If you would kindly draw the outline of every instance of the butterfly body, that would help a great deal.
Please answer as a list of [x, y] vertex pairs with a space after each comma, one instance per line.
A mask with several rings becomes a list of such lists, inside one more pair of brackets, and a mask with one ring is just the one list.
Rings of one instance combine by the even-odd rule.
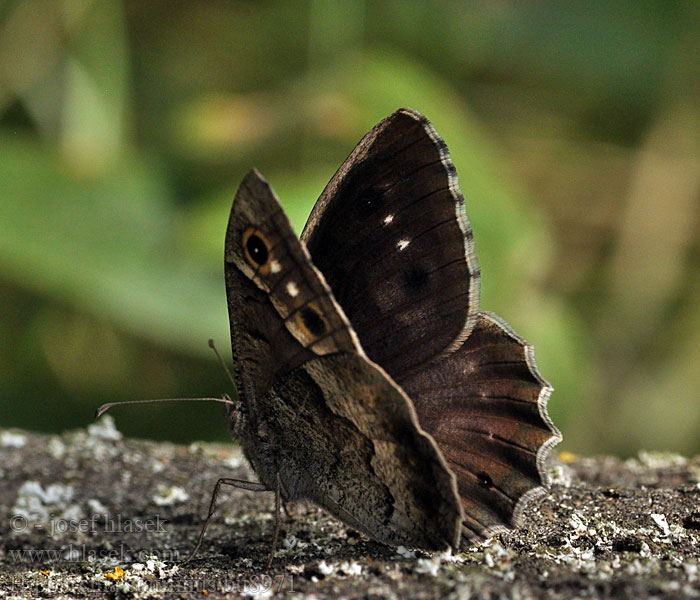
[[495, 316], [478, 311], [479, 272], [463, 201], [446, 147], [422, 114], [401, 108], [366, 135], [323, 192], [299, 241], [268, 184], [254, 170], [243, 180], [234, 202], [226, 235], [225, 270], [238, 401], [228, 412], [229, 425], [262, 483], [272, 490], [278, 479], [284, 498], [311, 500], [356, 529], [383, 543], [435, 550], [452, 548], [516, 522], [524, 500], [541, 490], [543, 458], [560, 436], [547, 417], [545, 406], [551, 387], [538, 375], [531, 348]]

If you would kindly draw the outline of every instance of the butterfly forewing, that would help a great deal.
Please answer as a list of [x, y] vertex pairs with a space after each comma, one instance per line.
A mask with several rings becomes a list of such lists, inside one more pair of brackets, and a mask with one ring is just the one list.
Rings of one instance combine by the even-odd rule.
[[225, 270], [237, 269], [252, 281], [269, 299], [284, 325], [303, 347], [317, 354], [359, 350], [357, 340], [346, 319], [337, 309], [330, 297], [330, 290], [310, 261], [306, 249], [300, 244], [270, 187], [257, 172], [253, 171], [246, 176], [239, 188], [229, 222], [226, 239]]
[[409, 109], [401, 109], [383, 121], [365, 136], [332, 179], [317, 202], [302, 236], [317, 267], [321, 270], [357, 334], [367, 355], [393, 376], [399, 376], [458, 347], [474, 325], [478, 309], [479, 270], [473, 251], [472, 233], [464, 211], [464, 201], [457, 185], [456, 174], [444, 143], [423, 116]]

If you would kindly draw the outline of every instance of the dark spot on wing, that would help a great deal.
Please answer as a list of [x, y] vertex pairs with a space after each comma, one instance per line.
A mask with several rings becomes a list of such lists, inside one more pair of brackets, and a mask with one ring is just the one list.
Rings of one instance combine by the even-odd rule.
[[375, 187], [371, 187], [361, 193], [358, 199], [358, 205], [360, 216], [366, 218], [374, 214], [380, 209], [383, 204], [383, 197], [384, 195], [382, 190]]
[[486, 473], [485, 472], [481, 472], [477, 474], [479, 481], [479, 482], [482, 486], [486, 488], [490, 488], [494, 486], [493, 481], [490, 476]]
[[428, 272], [419, 266], [413, 265], [404, 275], [404, 280], [407, 286], [413, 290], [418, 290], [424, 287], [428, 282], [430, 277]]
[[269, 252], [263, 240], [258, 235], [252, 234], [246, 242], [246, 248], [252, 260], [259, 265], [263, 265], [267, 263]]
[[324, 321], [320, 316], [313, 308], [308, 307], [301, 310], [301, 318], [305, 326], [313, 336], [318, 337], [324, 334], [326, 330], [326, 325]]

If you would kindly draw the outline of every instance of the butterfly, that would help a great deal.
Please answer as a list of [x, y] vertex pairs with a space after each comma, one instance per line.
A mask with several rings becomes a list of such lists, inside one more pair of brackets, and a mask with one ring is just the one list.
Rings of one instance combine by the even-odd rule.
[[543, 493], [546, 482], [544, 463], [549, 451], [562, 437], [546, 413], [551, 387], [538, 373], [532, 348], [500, 318], [479, 308], [480, 271], [474, 250], [474, 239], [448, 148], [427, 119], [416, 111], [403, 107], [379, 123], [363, 138], [323, 190], [299, 239], [269, 185], [255, 169], [244, 178], [234, 199], [225, 239], [225, 277], [238, 398], [226, 407], [226, 421], [259, 479], [258, 490], [275, 490], [282, 499], [312, 501], [349, 526], [384, 544], [432, 550], [458, 549], [519, 523], [526, 502]]

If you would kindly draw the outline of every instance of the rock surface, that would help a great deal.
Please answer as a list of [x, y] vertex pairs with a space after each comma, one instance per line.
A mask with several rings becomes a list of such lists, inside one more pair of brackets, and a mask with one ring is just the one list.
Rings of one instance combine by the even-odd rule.
[[290, 505], [291, 518], [283, 519], [279, 548], [270, 571], [265, 570], [273, 527], [273, 495], [223, 487], [216, 516], [211, 523], [199, 554], [188, 565], [179, 564], [194, 548], [215, 482], [219, 477], [254, 478], [235, 445], [195, 444], [188, 447], [123, 439], [108, 416], [87, 428], [55, 437], [0, 429], [0, 536], [0, 598], [217, 598], [228, 594], [235, 597], [396, 598], [700, 598], [700, 459], [647, 453], [627, 462], [612, 458], [581, 459], [567, 454], [551, 463], [553, 482], [550, 494], [528, 508], [524, 526], [456, 556], [434, 555], [386, 547], [368, 540], [311, 506]]

